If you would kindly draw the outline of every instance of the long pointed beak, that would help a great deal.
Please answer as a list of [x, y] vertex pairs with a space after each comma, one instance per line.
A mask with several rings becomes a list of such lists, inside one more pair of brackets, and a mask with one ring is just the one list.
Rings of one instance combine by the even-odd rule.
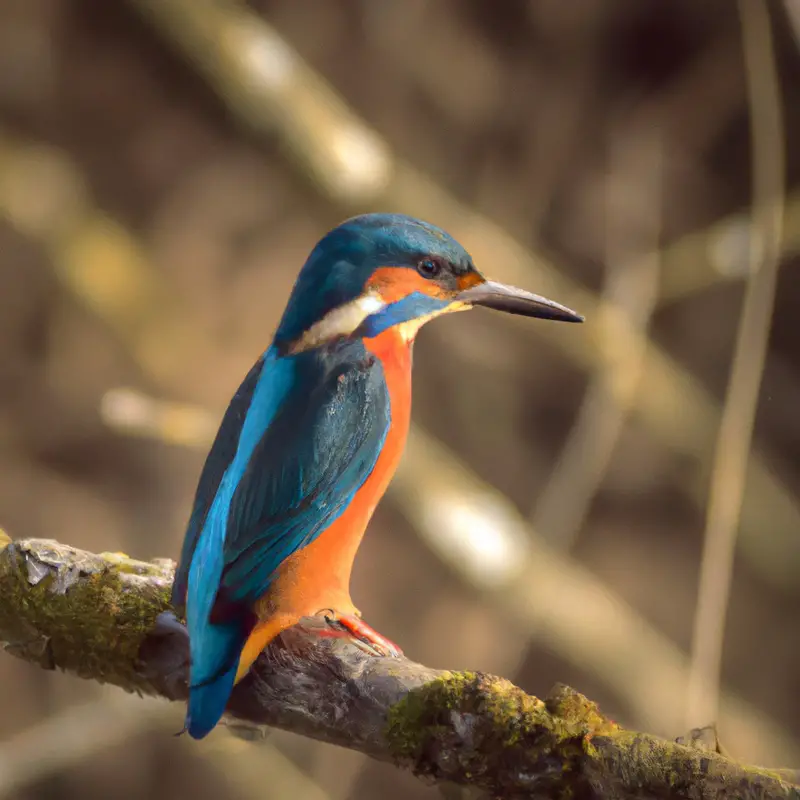
[[546, 298], [515, 287], [492, 281], [486, 281], [460, 292], [455, 300], [471, 305], [481, 306], [509, 313], [551, 320], [580, 323], [584, 321], [584, 317], [567, 307]]

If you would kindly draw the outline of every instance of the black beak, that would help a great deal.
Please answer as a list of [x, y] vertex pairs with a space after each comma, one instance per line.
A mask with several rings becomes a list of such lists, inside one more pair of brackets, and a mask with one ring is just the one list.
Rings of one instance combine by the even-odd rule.
[[509, 313], [557, 321], [574, 322], [583, 322], [585, 318], [572, 310], [551, 300], [515, 287], [492, 281], [487, 281], [460, 292], [455, 300], [471, 305], [481, 306]]

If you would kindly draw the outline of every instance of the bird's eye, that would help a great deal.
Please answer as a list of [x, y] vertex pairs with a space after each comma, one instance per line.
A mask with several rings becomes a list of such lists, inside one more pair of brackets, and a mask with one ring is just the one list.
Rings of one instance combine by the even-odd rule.
[[431, 279], [437, 277], [440, 273], [442, 268], [440, 263], [437, 261], [429, 258], [420, 261], [417, 268], [419, 273], [424, 277]]

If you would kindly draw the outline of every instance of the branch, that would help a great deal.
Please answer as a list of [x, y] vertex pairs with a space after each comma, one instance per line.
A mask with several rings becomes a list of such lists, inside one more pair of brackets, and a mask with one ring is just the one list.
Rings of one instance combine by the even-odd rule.
[[[263, 653], [250, 675], [233, 691], [227, 723], [241, 734], [254, 734], [267, 724], [354, 749], [431, 779], [473, 785], [505, 798], [541, 797], [632, 798], [799, 798], [800, 794], [779, 772], [743, 766], [721, 755], [623, 729], [602, 715], [594, 704], [573, 690], [560, 686], [543, 702], [503, 679], [478, 673], [433, 670], [408, 660], [373, 657], [346, 640], [314, 635], [325, 622], [310, 618], [286, 633]], [[114, 684], [127, 691], [185, 700], [188, 652], [186, 632], [168, 613], [173, 564], [165, 560], [144, 563], [120, 554], [93, 554], [49, 540], [0, 541], [0, 636], [9, 652], [48, 669], [63, 669], [84, 678]]]

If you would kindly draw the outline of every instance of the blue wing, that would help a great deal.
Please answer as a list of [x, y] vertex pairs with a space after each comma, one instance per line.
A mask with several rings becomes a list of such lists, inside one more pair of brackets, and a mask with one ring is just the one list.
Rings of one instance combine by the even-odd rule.
[[228, 607], [250, 606], [268, 590], [275, 570], [289, 556], [311, 542], [345, 510], [374, 467], [383, 446], [390, 424], [390, 399], [380, 363], [365, 353], [362, 345], [350, 345], [351, 358], [323, 366], [325, 379], [309, 380], [321, 365], [311, 362], [309, 374], [300, 373], [295, 387], [254, 449], [231, 501], [224, 551], [225, 565], [214, 612], [223, 618]]
[[[209, 457], [200, 485], [217, 486], [213, 498], [199, 490], [183, 551], [192, 553], [187, 577], [182, 577], [176, 595], [185, 584], [192, 663], [190, 700], [186, 723], [191, 735], [201, 737], [213, 728], [224, 710], [235, 676], [239, 654], [253, 627], [252, 604], [267, 591], [277, 568], [287, 557], [309, 543], [342, 513], [375, 465], [390, 425], [390, 401], [380, 362], [368, 356], [361, 344], [349, 343], [329, 352], [316, 352], [283, 358], [268, 350], [261, 371], [241, 386], [240, 412], [249, 396], [246, 414], [240, 426], [232, 421], [230, 436], [218, 435], [218, 455]], [[238, 412], [230, 408], [223, 422], [238, 419]], [[230, 442], [238, 428], [236, 451], [231, 458]]]
[[185, 605], [189, 570], [200, 535], [223, 476], [236, 454], [244, 421], [264, 365], [263, 356], [252, 367], [232, 399], [224, 415], [220, 426], [203, 468], [195, 495], [193, 508], [183, 543], [179, 564], [176, 570], [172, 592], [172, 605], [180, 609]]

